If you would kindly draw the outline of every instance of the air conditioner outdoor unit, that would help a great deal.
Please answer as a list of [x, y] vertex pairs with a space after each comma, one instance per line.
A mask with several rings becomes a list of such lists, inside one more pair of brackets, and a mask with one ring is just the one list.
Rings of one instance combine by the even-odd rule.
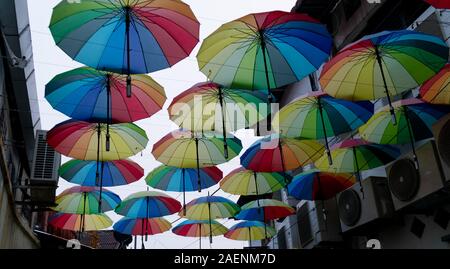
[[440, 157], [445, 184], [448, 187], [450, 187], [450, 114], [443, 118], [435, 124], [434, 124], [432, 128], [436, 143], [436, 146]]
[[30, 182], [31, 188], [31, 198], [33, 202], [40, 203], [50, 203], [54, 202], [56, 190], [59, 178], [58, 171], [61, 161], [61, 155], [48, 145], [46, 137], [47, 132], [39, 129], [36, 134], [33, 163]]
[[418, 168], [416, 168], [412, 152], [408, 153], [387, 167], [388, 182], [394, 205], [395, 210], [414, 211], [419, 210], [423, 210], [434, 207], [435, 204], [445, 199], [448, 195], [441, 193], [444, 187], [444, 181], [442, 173], [439, 156], [437, 150], [436, 144], [434, 140], [428, 140], [416, 144], [416, 154], [418, 162]]
[[338, 243], [342, 242], [342, 239], [338, 211], [336, 198], [325, 201], [302, 201], [297, 206], [297, 222], [299, 235], [300, 245], [302, 249], [323, 248], [335, 246]]
[[359, 184], [356, 184], [352, 187], [342, 192], [337, 195], [338, 209], [342, 232], [353, 232], [361, 229], [365, 226], [376, 222], [382, 220], [390, 219], [394, 213], [394, 209], [390, 195], [386, 177], [370, 177], [362, 181], [362, 192]]

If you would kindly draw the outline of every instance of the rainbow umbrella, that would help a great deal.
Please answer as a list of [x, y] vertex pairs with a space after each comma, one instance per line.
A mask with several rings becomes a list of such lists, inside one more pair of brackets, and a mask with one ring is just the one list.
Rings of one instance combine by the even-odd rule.
[[325, 139], [325, 150], [330, 159], [330, 163], [332, 163], [328, 142], [328, 138], [337, 136], [355, 130], [366, 122], [373, 115], [373, 105], [369, 101], [361, 105], [348, 101], [336, 99], [329, 96], [322, 92], [314, 92], [307, 95], [300, 97], [282, 108], [278, 113], [279, 126], [274, 125], [277, 132], [282, 134], [287, 137], [306, 139]]
[[[47, 143], [60, 153], [66, 156], [81, 160], [102, 161], [120, 160], [135, 155], [144, 149], [148, 143], [148, 139], [145, 131], [134, 124], [130, 123], [115, 124], [110, 126], [105, 124], [98, 124], [72, 120], [68, 120], [56, 125], [47, 134]], [[107, 143], [100, 143], [104, 140]], [[107, 135], [108, 131], [109, 128], [109, 136]]]
[[[198, 220], [209, 221], [210, 230], [212, 230], [212, 220], [220, 218], [227, 218], [235, 216], [240, 210], [239, 206], [230, 200], [222, 197], [207, 195], [209, 196], [202, 197], [195, 199], [190, 202], [185, 206], [185, 210], [180, 211], [179, 214], [180, 217], [184, 217], [191, 220]], [[212, 244], [212, 234], [210, 234], [210, 241]]]
[[334, 197], [338, 193], [354, 185], [355, 179], [352, 174], [340, 174], [324, 172], [321, 172], [317, 170], [312, 170], [296, 175], [288, 186], [288, 194], [299, 200], [308, 200], [313, 201], [320, 200], [324, 201]]
[[424, 0], [428, 3], [434, 7], [438, 9], [450, 9], [450, 1], [446, 0]]
[[447, 64], [438, 74], [423, 84], [420, 89], [420, 95], [423, 100], [429, 103], [434, 104], [450, 105], [450, 64]]
[[[200, 132], [203, 131], [211, 131], [222, 132], [223, 137], [226, 137], [227, 131], [234, 131], [254, 125], [268, 115], [259, 109], [259, 105], [267, 103], [267, 95], [262, 91], [249, 91], [238, 89], [225, 88], [218, 84], [211, 82], [204, 83], [199, 83], [174, 98], [168, 109], [171, 120], [184, 129]], [[224, 141], [224, 151], [226, 157], [228, 153], [226, 141]]]
[[283, 137], [279, 135], [270, 135], [272, 136], [267, 136], [257, 141], [246, 150], [240, 158], [242, 167], [258, 172], [281, 172], [294, 170], [314, 162], [321, 157], [324, 151], [324, 146], [313, 140], [301, 140]]
[[397, 159], [400, 155], [400, 150], [395, 147], [387, 145], [372, 144], [366, 141], [359, 139], [349, 139], [335, 145], [334, 146], [331, 152], [332, 157], [335, 161], [331, 166], [328, 162], [325, 156], [322, 157], [315, 162], [315, 167], [324, 172], [341, 173], [354, 173], [362, 189], [362, 186], [360, 172], [362, 171], [369, 170], [383, 166]]
[[224, 234], [229, 230], [225, 226], [214, 220], [209, 221], [205, 220], [186, 220], [176, 226], [172, 229], [172, 232], [180, 236], [189, 237], [199, 237], [199, 248], [201, 249], [201, 237], [219, 236]]
[[75, 186], [65, 190], [56, 197], [55, 203], [58, 205], [54, 207], [54, 211], [65, 213], [86, 215], [87, 214], [97, 214], [113, 210], [121, 203], [120, 197], [116, 194], [106, 189], [101, 190], [100, 188], [96, 187]]
[[144, 235], [153, 235], [163, 233], [167, 231], [172, 227], [170, 222], [163, 218], [151, 218], [147, 219], [139, 218], [137, 219], [124, 217], [114, 224], [113, 229], [117, 232], [124, 234], [131, 235], [142, 235], [142, 250], [144, 247]]
[[87, 231], [96, 231], [105, 229], [111, 226], [114, 222], [105, 214], [87, 214], [83, 215], [79, 214], [57, 213], [49, 217], [48, 223], [52, 226], [59, 229], [82, 232]]
[[[151, 218], [160, 217], [170, 215], [179, 212], [181, 208], [181, 204], [176, 200], [162, 192], [148, 191], [141, 191], [143, 192], [138, 192], [131, 195], [126, 198], [116, 207], [115, 212], [120, 215], [130, 218], [137, 218], [144, 219], [144, 228], [149, 225], [145, 223]], [[145, 231], [145, 239], [147, 239], [148, 231]]]
[[328, 63], [324, 66], [320, 79], [321, 88], [333, 97], [355, 101], [364, 100], [372, 100], [387, 97], [393, 122], [396, 123], [395, 112], [390, 98], [415, 88], [433, 76], [447, 63], [449, 54], [447, 44], [441, 39], [432, 35], [406, 30], [391, 32], [387, 31], [364, 37], [360, 40], [346, 47]]
[[255, 195], [257, 196], [263, 194], [272, 193], [282, 189], [286, 185], [286, 181], [287, 175], [283, 173], [279, 173], [257, 172], [240, 167], [232, 171], [226, 176], [223, 179], [220, 183], [220, 188], [224, 191], [231, 194], [240, 195]]
[[232, 226], [224, 236], [227, 238], [234, 240], [249, 241], [251, 247], [252, 240], [263, 240], [267, 238], [271, 238], [275, 236], [276, 232], [274, 228], [270, 226], [267, 228], [265, 223], [257, 221], [244, 221], [239, 223]]
[[415, 150], [415, 142], [433, 137], [432, 129], [432, 125], [444, 116], [450, 113], [450, 106], [432, 106], [418, 99], [412, 98], [410, 99], [402, 100], [394, 103], [395, 114], [399, 124], [393, 125], [390, 120], [389, 107], [384, 107], [378, 112], [364, 125], [359, 130], [360, 134], [363, 139], [370, 142], [380, 144], [411, 144], [412, 149], [416, 166], [418, 167], [418, 162]]
[[[257, 90], [268, 89], [268, 109], [273, 99], [270, 90], [296, 82], [316, 71], [329, 57], [332, 47], [332, 38], [325, 26], [314, 19], [304, 14], [292, 13], [279, 11], [251, 14], [223, 25], [208, 37], [204, 41], [197, 56], [200, 70], [213, 81], [230, 88], [259, 89]], [[270, 127], [270, 117], [268, 117], [268, 127]]]
[[150, 77], [145, 75], [132, 75], [133, 80], [131, 85], [133, 92], [130, 98], [126, 98], [126, 76], [100, 71], [87, 67], [83, 67], [60, 74], [55, 77], [46, 85], [45, 94], [46, 98], [53, 108], [74, 119], [83, 121], [101, 123], [117, 123], [132, 122], [147, 118], [161, 110], [166, 100], [164, 89]]
[[185, 58], [189, 55], [198, 42], [200, 25], [188, 5], [178, 0], [84, 0], [74, 4], [69, 1], [62, 1], [54, 8], [50, 24], [50, 30], [57, 45], [73, 59], [98, 70], [104, 70], [127, 75], [127, 95], [131, 96], [131, 74], [144, 74], [168, 68]]
[[154, 188], [166, 191], [183, 192], [183, 206], [185, 206], [185, 192], [195, 191], [198, 190], [198, 186], [203, 189], [208, 188], [218, 183], [222, 179], [223, 175], [222, 171], [215, 166], [211, 167], [200, 168], [200, 177], [198, 178], [196, 169], [188, 168], [180, 168], [163, 165], [161, 165], [148, 174], [149, 175], [145, 179], [148, 185]]
[[258, 221], [263, 222], [265, 232], [263, 233], [267, 236], [268, 235], [267, 228], [267, 222], [273, 220], [287, 217], [291, 215], [295, 214], [295, 209], [288, 205], [284, 203], [277, 200], [269, 199], [259, 199], [250, 202], [242, 206], [241, 210], [235, 217], [236, 219], [243, 220]]
[[143, 176], [144, 172], [143, 168], [136, 163], [130, 160], [121, 160], [106, 162], [101, 162], [76, 160], [74, 159], [63, 164], [59, 169], [59, 175], [64, 179], [72, 183], [84, 186], [103, 186], [108, 187], [126, 185], [134, 182], [138, 180]]
[[[210, 132], [205, 132], [197, 133], [185, 130], [178, 130], [168, 134], [156, 143], [153, 147], [152, 153], [157, 160], [169, 166], [184, 168], [197, 168], [197, 178], [201, 179], [200, 168], [209, 167], [227, 162], [237, 156], [242, 149], [241, 141], [237, 138], [230, 134], [226, 136], [226, 142], [228, 149], [228, 157], [224, 156], [224, 138], [221, 134]], [[202, 189], [199, 183], [199, 191]]]

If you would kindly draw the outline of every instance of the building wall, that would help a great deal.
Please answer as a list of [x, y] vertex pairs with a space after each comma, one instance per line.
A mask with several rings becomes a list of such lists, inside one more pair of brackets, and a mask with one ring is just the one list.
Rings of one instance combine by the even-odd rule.
[[[427, 8], [423, 1], [383, 0], [381, 4], [370, 4], [365, 0], [352, 0], [361, 3], [356, 5], [353, 13], [348, 14], [342, 3], [352, 1], [339, 1], [333, 8], [329, 9], [331, 13], [322, 17], [327, 19], [323, 22], [327, 24], [334, 37], [334, 43], [336, 51], [358, 39], [363, 35], [370, 34], [384, 30], [402, 29], [406, 28], [439, 36], [449, 43], [450, 31], [450, 12], [437, 11], [433, 8]], [[402, 221], [395, 220], [391, 224], [365, 231], [367, 236], [344, 235], [342, 245], [353, 248], [366, 248], [367, 239], [379, 239], [382, 248], [393, 249], [411, 248], [416, 249], [425, 248], [429, 249], [450, 248], [450, 244], [442, 241], [442, 237], [450, 234], [450, 228], [440, 226], [436, 223], [434, 213], [437, 208], [433, 208], [426, 214], [406, 214], [397, 212], [396, 217]], [[300, 244], [295, 216], [285, 219], [282, 223], [278, 223], [276, 227], [279, 234], [267, 245], [271, 248], [281, 248], [277, 238], [285, 234], [286, 248], [298, 248]], [[287, 87], [281, 99], [281, 107], [301, 96], [311, 92], [315, 85], [320, 88], [317, 79], [320, 75], [320, 70], [313, 75], [316, 79], [314, 84], [309, 77]], [[379, 176], [386, 177], [386, 171], [384, 167], [362, 173], [362, 177]], [[420, 237], [412, 233], [412, 224], [414, 220], [421, 222], [424, 226], [423, 233]], [[335, 219], [334, 224], [337, 228], [330, 232], [330, 236], [337, 238], [341, 237], [339, 221]], [[387, 104], [386, 100], [380, 100], [375, 103], [375, 110]], [[311, 4], [308, 0], [299, 0], [294, 10], [301, 10], [302, 4], [307, 2]], [[403, 98], [417, 96], [417, 89], [405, 94]], [[284, 194], [283, 201], [295, 206], [296, 200], [287, 199]], [[313, 231], [316, 223], [313, 215], [309, 215]], [[400, 148], [404, 152], [409, 152], [411, 147], [407, 146]], [[414, 5], [408, 6], [409, 2], [416, 1]], [[450, 213], [448, 205], [444, 210]], [[332, 141], [337, 142], [338, 138]]]
[[[39, 248], [39, 241], [32, 231], [34, 213], [30, 205], [18, 203], [28, 198], [29, 191], [17, 187], [28, 185], [34, 145], [34, 128], [40, 128], [39, 121], [39, 109], [37, 105], [37, 95], [34, 77], [34, 70], [32, 58], [31, 37], [29, 26], [27, 4], [27, 0], [1, 0], [0, 5], [0, 19], [2, 26], [0, 37], [0, 163], [0, 248]], [[11, 67], [9, 47], [13, 54], [19, 58], [24, 57], [28, 60], [23, 68]]]

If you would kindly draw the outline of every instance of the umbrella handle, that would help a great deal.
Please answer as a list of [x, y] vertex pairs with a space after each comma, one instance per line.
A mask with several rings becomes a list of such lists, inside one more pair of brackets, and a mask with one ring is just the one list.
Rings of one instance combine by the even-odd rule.
[[381, 73], [384, 86], [387, 99], [389, 104], [391, 116], [391, 118], [393, 125], [396, 125], [397, 123], [396, 114], [395, 116], [395, 111], [392, 105], [392, 102], [387, 84], [387, 83], [383, 67], [382, 60], [378, 46], [375, 46], [375, 51], [377, 60]]
[[269, 75], [268, 70], [268, 63], [266, 53], [267, 51], [266, 42], [264, 38], [264, 32], [265, 31], [261, 30], [259, 32], [260, 36], [261, 48], [263, 55], [264, 66], [265, 70], [265, 74], [268, 92], [267, 107], [268, 111], [267, 120], [267, 131], [271, 131], [272, 127], [272, 122], [271, 117], [272, 119], [271, 110], [271, 104], [273, 100], [271, 93], [271, 88]]

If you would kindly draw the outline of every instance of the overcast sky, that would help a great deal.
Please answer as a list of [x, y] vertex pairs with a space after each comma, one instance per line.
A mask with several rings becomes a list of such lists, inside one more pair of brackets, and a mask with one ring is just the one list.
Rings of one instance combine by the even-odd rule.
[[[52, 108], [44, 98], [45, 85], [57, 74], [82, 66], [68, 57], [55, 44], [48, 28], [53, 7], [61, 0], [28, 0], [32, 35], [37, 87], [41, 116], [42, 128], [47, 130], [68, 118]], [[200, 42], [191, 56], [169, 69], [150, 74], [154, 79], [164, 86], [168, 99], [163, 110], [155, 115], [150, 119], [135, 122], [148, 133], [149, 143], [146, 149], [140, 154], [130, 159], [139, 163], [145, 170], [145, 176], [153, 169], [161, 164], [151, 156], [152, 145], [170, 131], [177, 129], [176, 125], [170, 122], [166, 108], [173, 98], [196, 83], [205, 81], [206, 77], [199, 71], [195, 56], [200, 46]], [[201, 24], [201, 40], [205, 38], [222, 24], [250, 13], [277, 10], [290, 11], [296, 0], [184, 0], [190, 5]], [[181, 237], [173, 234], [169, 231], [163, 234], [149, 237], [146, 248], [198, 248], [198, 239]], [[142, 179], [138, 182], [125, 186], [108, 188], [115, 192], [123, 199], [134, 192], [146, 190], [146, 182]], [[215, 237], [211, 248], [241, 248], [248, 243], [229, 240], [223, 237]], [[241, 138], [245, 149], [255, 140], [250, 131], [240, 131], [235, 134]], [[239, 157], [219, 167], [226, 174], [239, 166]], [[207, 195], [208, 189], [199, 194], [197, 192], [187, 195], [187, 202], [197, 197]], [[72, 185], [60, 178], [58, 193]], [[238, 198], [222, 192], [216, 194], [234, 200]], [[178, 193], [171, 192], [167, 193], [181, 201], [182, 196]], [[115, 222], [121, 217], [113, 213], [107, 213]], [[208, 239], [204, 239], [201, 245], [205, 248], [210, 248]], [[231, 227], [234, 223], [233, 221], [223, 220], [224, 226]], [[170, 222], [176, 220], [178, 216], [174, 215], [167, 218]], [[219, 186], [213, 186], [209, 191], [214, 192]], [[68, 162], [69, 158], [63, 158], [63, 162]]]

